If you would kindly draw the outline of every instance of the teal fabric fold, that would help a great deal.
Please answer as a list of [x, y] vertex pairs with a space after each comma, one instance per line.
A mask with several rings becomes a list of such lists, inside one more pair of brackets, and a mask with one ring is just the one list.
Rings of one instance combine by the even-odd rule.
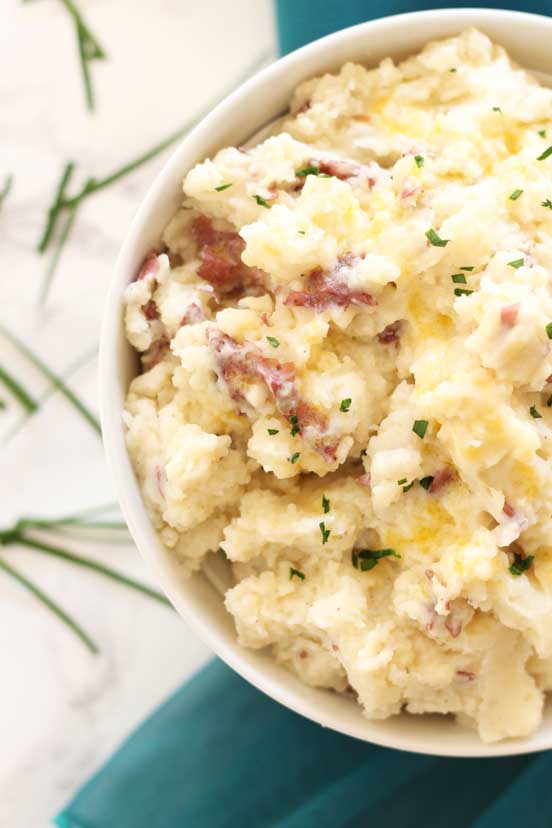
[[552, 823], [552, 795], [547, 785], [547, 775], [552, 772], [552, 754], [498, 759], [442, 759], [379, 748], [327, 730], [295, 714], [266, 697], [217, 660], [212, 662], [178, 691], [127, 740], [109, 762], [81, 790], [56, 821], [58, 828], [365, 828], [514, 828], [548, 828]]
[[552, 14], [552, 0], [504, 0], [497, 2], [490, 0], [421, 0], [334, 0], [276, 0], [276, 23], [280, 54], [284, 55], [305, 44], [332, 32], [365, 21], [391, 15], [427, 9], [446, 8], [494, 8], [511, 9], [548, 15]]

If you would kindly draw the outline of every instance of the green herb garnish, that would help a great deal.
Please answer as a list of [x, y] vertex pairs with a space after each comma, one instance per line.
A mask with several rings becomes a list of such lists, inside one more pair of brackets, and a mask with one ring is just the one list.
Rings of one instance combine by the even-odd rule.
[[280, 343], [275, 337], [270, 336], [266, 336], [266, 338], [270, 345], [274, 348], [275, 348], [279, 347]]
[[498, 112], [502, 112], [501, 108], [494, 106], [496, 107], [492, 107], [492, 111]]
[[434, 477], [432, 476], [427, 476], [419, 480], [420, 485], [427, 491], [428, 491], [433, 481]]
[[326, 529], [325, 523], [320, 521], [319, 526], [322, 536], [322, 543], [323, 545], [327, 543], [330, 535], [331, 531], [330, 529]]
[[279, 429], [268, 428], [267, 431], [270, 436], [274, 436], [274, 435], [279, 433]]
[[394, 557], [400, 560], [401, 556], [393, 549], [371, 550], [364, 549], [357, 552], [357, 557], [360, 562], [360, 567], [361, 571], [368, 571], [374, 568], [378, 563], [380, 559], [387, 557]]
[[534, 556], [531, 555], [524, 558], [518, 553], [514, 553], [514, 561], [509, 568], [510, 573], [515, 576], [519, 576], [528, 570], [531, 566]]
[[352, 564], [354, 568], [358, 569], [358, 556], [354, 549], [353, 548], [351, 555]]
[[468, 283], [464, 274], [455, 274], [451, 276], [451, 278], [454, 283], [464, 284]]
[[414, 158], [416, 165], [418, 168], [422, 168], [424, 166], [425, 160], [423, 156], [419, 155], [415, 155]]
[[324, 513], [327, 514], [330, 510], [330, 501], [324, 495], [322, 498], [322, 508]]
[[398, 479], [397, 483], [400, 487], [401, 486], [407, 483], [407, 478], [403, 478], [399, 480]]
[[217, 192], [221, 192], [231, 187], [232, 186], [232, 182], [230, 183], [228, 183], [217, 186], [215, 189]]
[[515, 201], [516, 200], [521, 196], [524, 191], [522, 190], [524, 189], [515, 189], [509, 196], [509, 200]]
[[292, 426], [290, 433], [292, 437], [293, 437], [300, 432], [299, 421], [298, 423], [298, 418], [295, 414], [290, 417], [290, 422]]
[[309, 175], [319, 175], [319, 167], [312, 165], [296, 171], [296, 177], [306, 177]]
[[424, 438], [428, 427], [428, 421], [424, 420], [415, 420], [413, 426], [412, 431], [418, 436], [422, 439]]
[[536, 419], [541, 418], [542, 418], [542, 416], [538, 410], [535, 405], [534, 405], [530, 407], [529, 411], [532, 417]]
[[546, 130], [544, 129], [538, 131], [539, 136], [544, 137], [542, 138], [546, 137]]
[[510, 266], [515, 269], [517, 269], [524, 265], [524, 258], [519, 258], [521, 259], [514, 260], [510, 262], [508, 262], [508, 266]]
[[547, 407], [552, 407], [552, 395], [550, 395], [547, 400], [546, 403]]
[[552, 201], [551, 199], [547, 199], [541, 202], [541, 206], [551, 209], [552, 209]]
[[415, 481], [413, 479], [408, 485], [404, 486], [403, 487], [402, 491], [404, 492], [402, 493], [408, 492], [413, 486]]
[[449, 70], [450, 73], [455, 73], [457, 72], [457, 68], [455, 67], [451, 67]]
[[271, 207], [271, 206], [264, 198], [257, 194], [256, 193], [253, 197], [256, 201], [259, 206], [262, 206], [268, 209], [272, 208]]
[[552, 322], [549, 322], [545, 327], [546, 332], [549, 339], [552, 339]]
[[346, 398], [341, 401], [340, 406], [340, 411], [345, 413], [349, 411], [352, 402], [352, 398]]
[[290, 567], [290, 573], [289, 578], [290, 580], [295, 576], [299, 578], [300, 580], [304, 580], [306, 575], [302, 572], [292, 567]]
[[441, 239], [435, 230], [432, 228], [425, 233], [425, 234], [431, 245], [438, 247], [444, 247], [448, 244], [450, 240], [446, 239]]
[[543, 160], [547, 159], [551, 154], [552, 156], [552, 146], [550, 146], [539, 156], [538, 156], [536, 160]]
[[299, 460], [300, 456], [300, 452], [295, 452], [290, 458], [291, 465], [292, 464], [294, 464]]
[[475, 269], [474, 266], [461, 266], [463, 267], [459, 267], [459, 270], [470, 272], [474, 270]]
[[456, 288], [454, 291], [454, 295], [458, 297], [465, 295], [466, 296], [471, 295], [474, 291], [470, 289], [468, 289]]

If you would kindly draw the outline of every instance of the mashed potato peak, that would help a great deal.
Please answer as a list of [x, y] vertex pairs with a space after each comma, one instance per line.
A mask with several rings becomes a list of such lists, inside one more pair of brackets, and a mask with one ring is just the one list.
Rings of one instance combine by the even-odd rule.
[[192, 169], [185, 178], [183, 207], [166, 229], [162, 249], [150, 253], [125, 295], [127, 338], [141, 354], [143, 372], [131, 383], [125, 409], [127, 443], [151, 518], [164, 543], [193, 570], [219, 548], [231, 564], [235, 584], [225, 596], [244, 647], [271, 647], [275, 657], [310, 685], [354, 691], [368, 718], [383, 718], [401, 711], [452, 713], [488, 741], [528, 734], [540, 725], [544, 693], [552, 682], [552, 93], [511, 63], [504, 51], [475, 30], [460, 36], [430, 45], [398, 66], [388, 59], [372, 71], [353, 64], [299, 86], [277, 134], [249, 149], [228, 148]]

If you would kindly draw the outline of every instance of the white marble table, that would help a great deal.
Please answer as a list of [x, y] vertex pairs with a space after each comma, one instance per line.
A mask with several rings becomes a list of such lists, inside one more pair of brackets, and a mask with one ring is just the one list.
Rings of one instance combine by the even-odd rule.
[[[226, 89], [259, 54], [273, 46], [270, 0], [153, 0], [76, 0], [109, 56], [91, 67], [97, 105], [93, 116], [86, 111], [71, 19], [59, 0], [24, 3], [0, 0], [0, 189], [6, 174], [14, 174], [13, 187], [0, 210], [0, 323], [9, 326], [59, 373], [96, 345], [105, 291], [121, 239], [144, 193], [166, 156], [161, 156], [112, 187], [90, 198], [81, 210], [45, 306], [38, 302], [45, 261], [34, 250], [65, 161], [75, 161], [74, 187], [80, 187], [87, 176], [106, 174], [158, 142]], [[208, 651], [170, 610], [97, 575], [29, 549], [12, 546], [0, 549], [0, 556], [38, 583], [76, 617], [100, 645], [100, 655], [92, 657], [66, 628], [5, 573], [0, 571], [0, 827], [45, 828], [57, 810], [154, 706], [210, 656]], [[0, 414], [0, 529], [26, 513], [55, 516], [114, 500], [99, 438], [60, 395], [54, 395], [8, 439], [22, 412], [0, 385], [0, 398], [9, 404]], [[151, 579], [132, 544], [66, 544], [145, 581]], [[43, 378], [0, 336], [0, 362], [39, 397], [48, 386]], [[72, 378], [72, 387], [96, 410], [96, 361], [93, 356]]]

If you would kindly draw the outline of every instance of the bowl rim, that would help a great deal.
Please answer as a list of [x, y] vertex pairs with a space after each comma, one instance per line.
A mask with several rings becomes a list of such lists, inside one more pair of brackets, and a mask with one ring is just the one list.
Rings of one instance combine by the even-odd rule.
[[[546, 29], [552, 37], [552, 18], [512, 9], [466, 8], [433, 9], [377, 18], [335, 32], [299, 48], [262, 69], [227, 96], [180, 141], [155, 177], [132, 220], [124, 238], [107, 291], [101, 328], [98, 373], [100, 412], [103, 439], [108, 468], [121, 509], [138, 550], [180, 615], [196, 634], [228, 665], [244, 678], [271, 698], [310, 720], [348, 736], [372, 743], [409, 752], [442, 756], [477, 757], [519, 755], [552, 748], [552, 722], [548, 733], [544, 733], [542, 725], [536, 733], [524, 739], [509, 739], [489, 744], [481, 741], [477, 735], [465, 745], [443, 744], [434, 738], [427, 738], [428, 744], [413, 743], [411, 738], [378, 733], [368, 736], [319, 712], [313, 704], [290, 694], [282, 680], [272, 678], [252, 664], [235, 637], [233, 642], [227, 640], [205, 608], [182, 593], [175, 577], [175, 569], [163, 564], [154, 551], [156, 536], [145, 510], [124, 444], [120, 387], [122, 357], [122, 294], [133, 270], [130, 265], [146, 231], [148, 217], [171, 184], [179, 183], [189, 166], [185, 161], [194, 145], [208, 138], [240, 102], [246, 101], [269, 82], [274, 82], [297, 69], [327, 47], [346, 43], [365, 33], [385, 37], [386, 33], [401, 25], [423, 26], [433, 22], [451, 23], [458, 32], [470, 26], [478, 27], [493, 22]], [[451, 722], [451, 733], [459, 726]], [[427, 34], [426, 42], [434, 38]], [[312, 77], [308, 71], [303, 78]]]

